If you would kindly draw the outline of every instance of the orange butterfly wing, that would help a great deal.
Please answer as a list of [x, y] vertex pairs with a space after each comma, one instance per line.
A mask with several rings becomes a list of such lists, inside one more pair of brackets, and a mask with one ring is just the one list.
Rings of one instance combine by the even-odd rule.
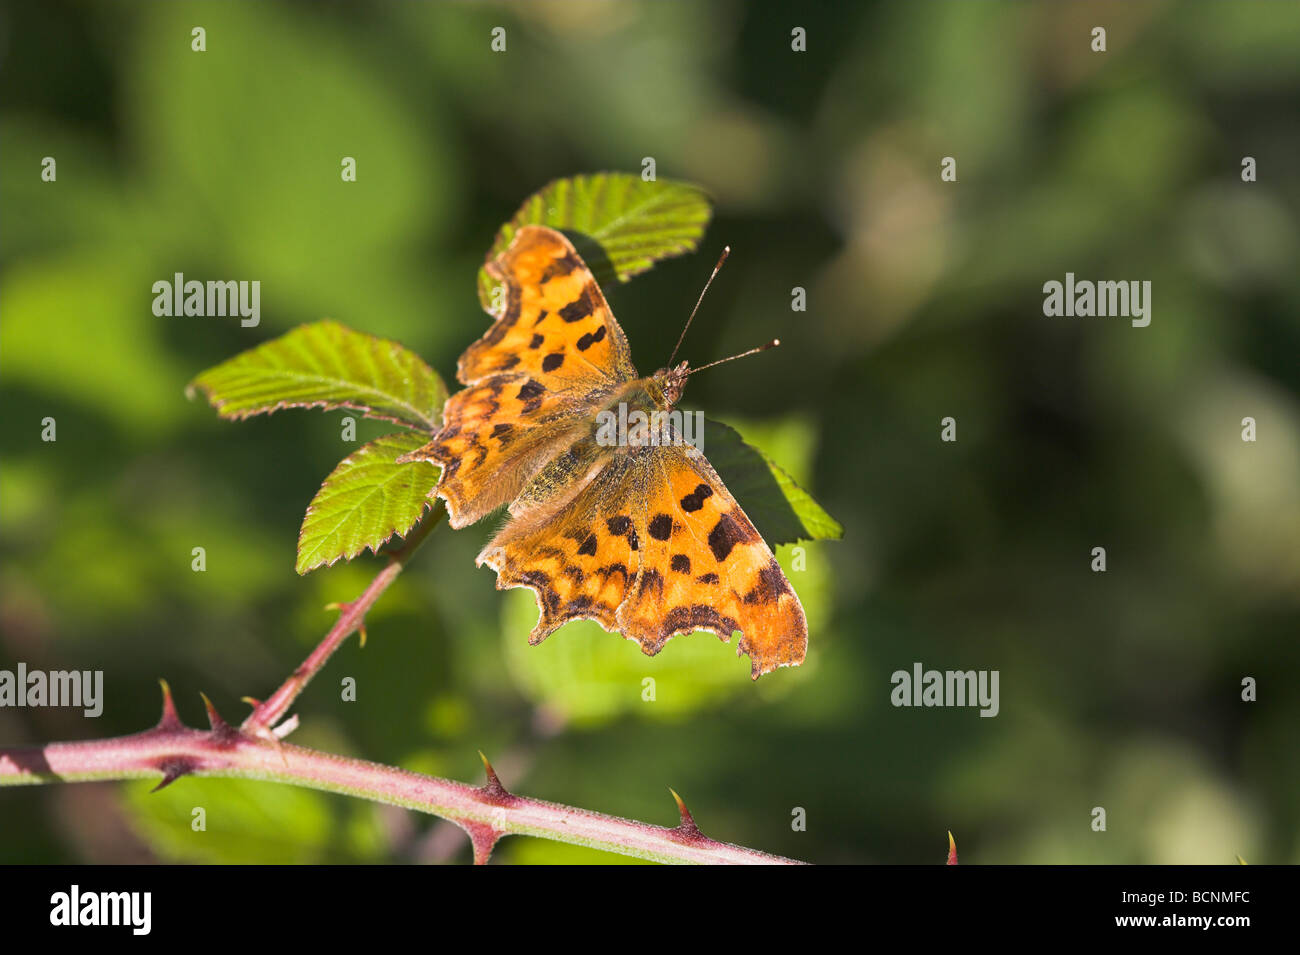
[[507, 250], [498, 258], [485, 264], [485, 269], [505, 290], [503, 307], [493, 326], [459, 358], [458, 379], [466, 385], [505, 372], [527, 376], [552, 392], [585, 389], [601, 381], [620, 382], [637, 378], [625, 337], [592, 274], [567, 238], [552, 228], [532, 225], [520, 227]]
[[743, 633], [736, 652], [750, 656], [752, 679], [779, 667], [797, 665], [806, 657], [807, 627], [803, 608], [770, 549], [701, 452], [687, 444], [647, 449], [658, 475], [652, 478], [639, 515], [640, 557], [638, 573], [616, 618], [622, 633], [639, 641], [645, 653], [655, 654], [671, 636], [698, 630], [710, 630], [726, 641], [736, 629]]
[[636, 378], [625, 337], [588, 268], [565, 237], [551, 228], [522, 226], [504, 253], [484, 266], [505, 292], [501, 312], [490, 329], [459, 358], [458, 379], [469, 386], [451, 397], [444, 406], [442, 427], [427, 444], [403, 460], [430, 460], [443, 468], [435, 494], [445, 501], [453, 528], [473, 523], [501, 505], [512, 502], [537, 471], [572, 443], [589, 424], [591, 403], [622, 382]]
[[569, 619], [593, 618], [606, 629], [637, 641], [646, 655], [656, 655], [671, 636], [709, 629], [726, 642], [737, 629], [743, 633], [736, 652], [750, 656], [752, 679], [779, 667], [800, 664], [806, 653], [807, 625], [801, 604], [767, 545], [702, 454], [689, 446], [646, 447], [615, 456], [586, 485], [552, 507], [528, 513], [507, 525], [478, 557], [498, 572], [498, 589], [525, 586], [535, 590], [541, 615], [529, 641], [536, 644]]
[[539, 643], [568, 619], [594, 619], [607, 631], [618, 632], [617, 613], [639, 568], [638, 535], [627, 513], [643, 482], [634, 461], [626, 456], [610, 456], [590, 480], [569, 494], [528, 511], [508, 523], [481, 552], [476, 563], [488, 565], [498, 573], [497, 589], [528, 587], [536, 592], [540, 617], [529, 639], [532, 644]]

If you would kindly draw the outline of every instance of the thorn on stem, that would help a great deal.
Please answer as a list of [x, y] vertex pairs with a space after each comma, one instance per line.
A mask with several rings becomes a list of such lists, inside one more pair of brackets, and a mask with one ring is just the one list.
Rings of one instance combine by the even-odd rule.
[[703, 836], [681, 796], [669, 786], [670, 792], [675, 800], [680, 816], [680, 822], [676, 830], [684, 835]]
[[948, 831], [949, 850], [946, 865], [958, 865], [958, 859], [955, 841], [951, 831]]
[[484, 753], [480, 749], [479, 754], [484, 766], [486, 777], [486, 784], [480, 788], [483, 793], [499, 798], [511, 795], [501, 783], [494, 769]]
[[360, 648], [364, 648], [367, 641], [367, 631], [365, 625], [361, 624], [358, 628]]
[[202, 691], [200, 695], [203, 700], [209, 721], [211, 730], [215, 733], [222, 734], [231, 731], [232, 728], [224, 721], [209, 698]]
[[163, 761], [158, 767], [164, 776], [150, 792], [155, 793], [163, 789], [183, 776], [193, 772], [193, 766], [188, 760], [182, 758]]
[[168, 730], [178, 729], [183, 727], [176, 710], [169, 685], [165, 679], [159, 679], [163, 696], [161, 716], [156, 728]]

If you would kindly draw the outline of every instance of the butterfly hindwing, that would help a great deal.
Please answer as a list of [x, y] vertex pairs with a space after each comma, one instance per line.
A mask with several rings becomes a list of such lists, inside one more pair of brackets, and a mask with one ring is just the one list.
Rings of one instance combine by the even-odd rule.
[[638, 642], [645, 654], [655, 655], [673, 635], [708, 629], [727, 641], [735, 630], [743, 632], [737, 651], [750, 656], [753, 678], [780, 666], [797, 665], [804, 657], [808, 632], [801, 605], [768, 547], [701, 453], [688, 446], [663, 446], [613, 454], [578, 491], [558, 496], [554, 507], [528, 512], [505, 527], [479, 557], [498, 572], [498, 588], [529, 587], [536, 592], [541, 617], [529, 640], [538, 643], [568, 619], [589, 618]]
[[798, 665], [805, 657], [808, 631], [802, 606], [768, 546], [700, 451], [687, 444], [646, 449], [656, 472], [648, 483], [637, 529], [640, 540], [639, 571], [617, 616], [618, 627], [629, 637], [638, 640], [646, 654], [655, 654], [673, 635], [707, 629], [727, 641], [736, 629], [742, 633], [736, 652], [750, 656], [752, 678], [782, 666]]
[[535, 591], [541, 614], [529, 640], [536, 645], [567, 620], [590, 618], [611, 632], [617, 630], [616, 614], [637, 571], [639, 541], [627, 510], [638, 495], [639, 476], [630, 457], [610, 454], [602, 463], [572, 472], [571, 488], [558, 490], [548, 505], [535, 508], [510, 521], [477, 558], [498, 572], [497, 589], [527, 586]]

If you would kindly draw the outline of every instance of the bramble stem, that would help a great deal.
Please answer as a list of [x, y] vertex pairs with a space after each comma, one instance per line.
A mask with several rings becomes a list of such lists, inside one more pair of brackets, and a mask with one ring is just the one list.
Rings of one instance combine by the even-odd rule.
[[293, 702], [346, 639], [363, 625], [365, 614], [399, 574], [438, 522], [443, 511], [437, 507], [434, 512], [419, 523], [399, 548], [389, 553], [389, 563], [372, 581], [357, 599], [341, 606], [339, 618], [325, 637], [304, 661], [267, 700], [259, 703], [241, 726], [244, 731], [258, 735], [266, 734], [286, 715]]
[[159, 788], [187, 775], [261, 779], [358, 797], [424, 812], [452, 821], [470, 835], [476, 864], [486, 862], [496, 842], [505, 834], [530, 835], [666, 863], [743, 864], [799, 864], [792, 860], [713, 840], [703, 835], [679, 799], [682, 824], [672, 829], [507, 793], [486, 761], [488, 784], [478, 787], [280, 742], [294, 720], [278, 725], [305, 687], [345, 639], [363, 626], [365, 613], [394, 580], [437, 523], [441, 512], [425, 518], [389, 557], [389, 562], [356, 600], [342, 606], [338, 621], [302, 664], [238, 729], [225, 723], [205, 697], [211, 728], [203, 731], [182, 725], [165, 682], [162, 719], [156, 727], [141, 733], [97, 741], [71, 742], [0, 750], [0, 787], [61, 782], [87, 782], [161, 777]]
[[476, 861], [484, 862], [498, 838], [510, 834], [535, 836], [661, 862], [723, 864], [796, 864], [792, 860], [716, 841], [701, 834], [683, 811], [683, 824], [675, 828], [662, 827], [507, 793], [491, 774], [487, 786], [477, 787], [361, 760], [346, 758], [256, 736], [218, 722], [212, 730], [198, 730], [181, 725], [167, 699], [161, 724], [143, 733], [97, 741], [55, 743], [40, 747], [0, 750], [0, 786], [163, 777], [164, 783], [183, 775], [261, 779], [354, 796], [436, 815], [459, 825], [473, 839]]

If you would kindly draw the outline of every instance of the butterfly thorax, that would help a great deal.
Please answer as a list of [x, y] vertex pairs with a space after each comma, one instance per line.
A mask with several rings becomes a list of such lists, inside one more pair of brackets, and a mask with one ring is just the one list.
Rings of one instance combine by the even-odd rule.
[[634, 453], [643, 448], [690, 441], [691, 430], [687, 429], [684, 435], [681, 414], [673, 408], [682, 395], [688, 364], [684, 362], [674, 368], [660, 370], [649, 376], [630, 380], [600, 395], [589, 407], [593, 413], [591, 431], [578, 440], [606, 452]]
[[686, 361], [670, 369], [660, 369], [650, 376], [630, 380], [610, 391], [606, 391], [595, 406], [596, 411], [618, 411], [621, 405], [625, 412], [639, 410], [648, 414], [657, 411], [666, 412], [672, 410], [680, 399], [684, 389], [688, 366]]

